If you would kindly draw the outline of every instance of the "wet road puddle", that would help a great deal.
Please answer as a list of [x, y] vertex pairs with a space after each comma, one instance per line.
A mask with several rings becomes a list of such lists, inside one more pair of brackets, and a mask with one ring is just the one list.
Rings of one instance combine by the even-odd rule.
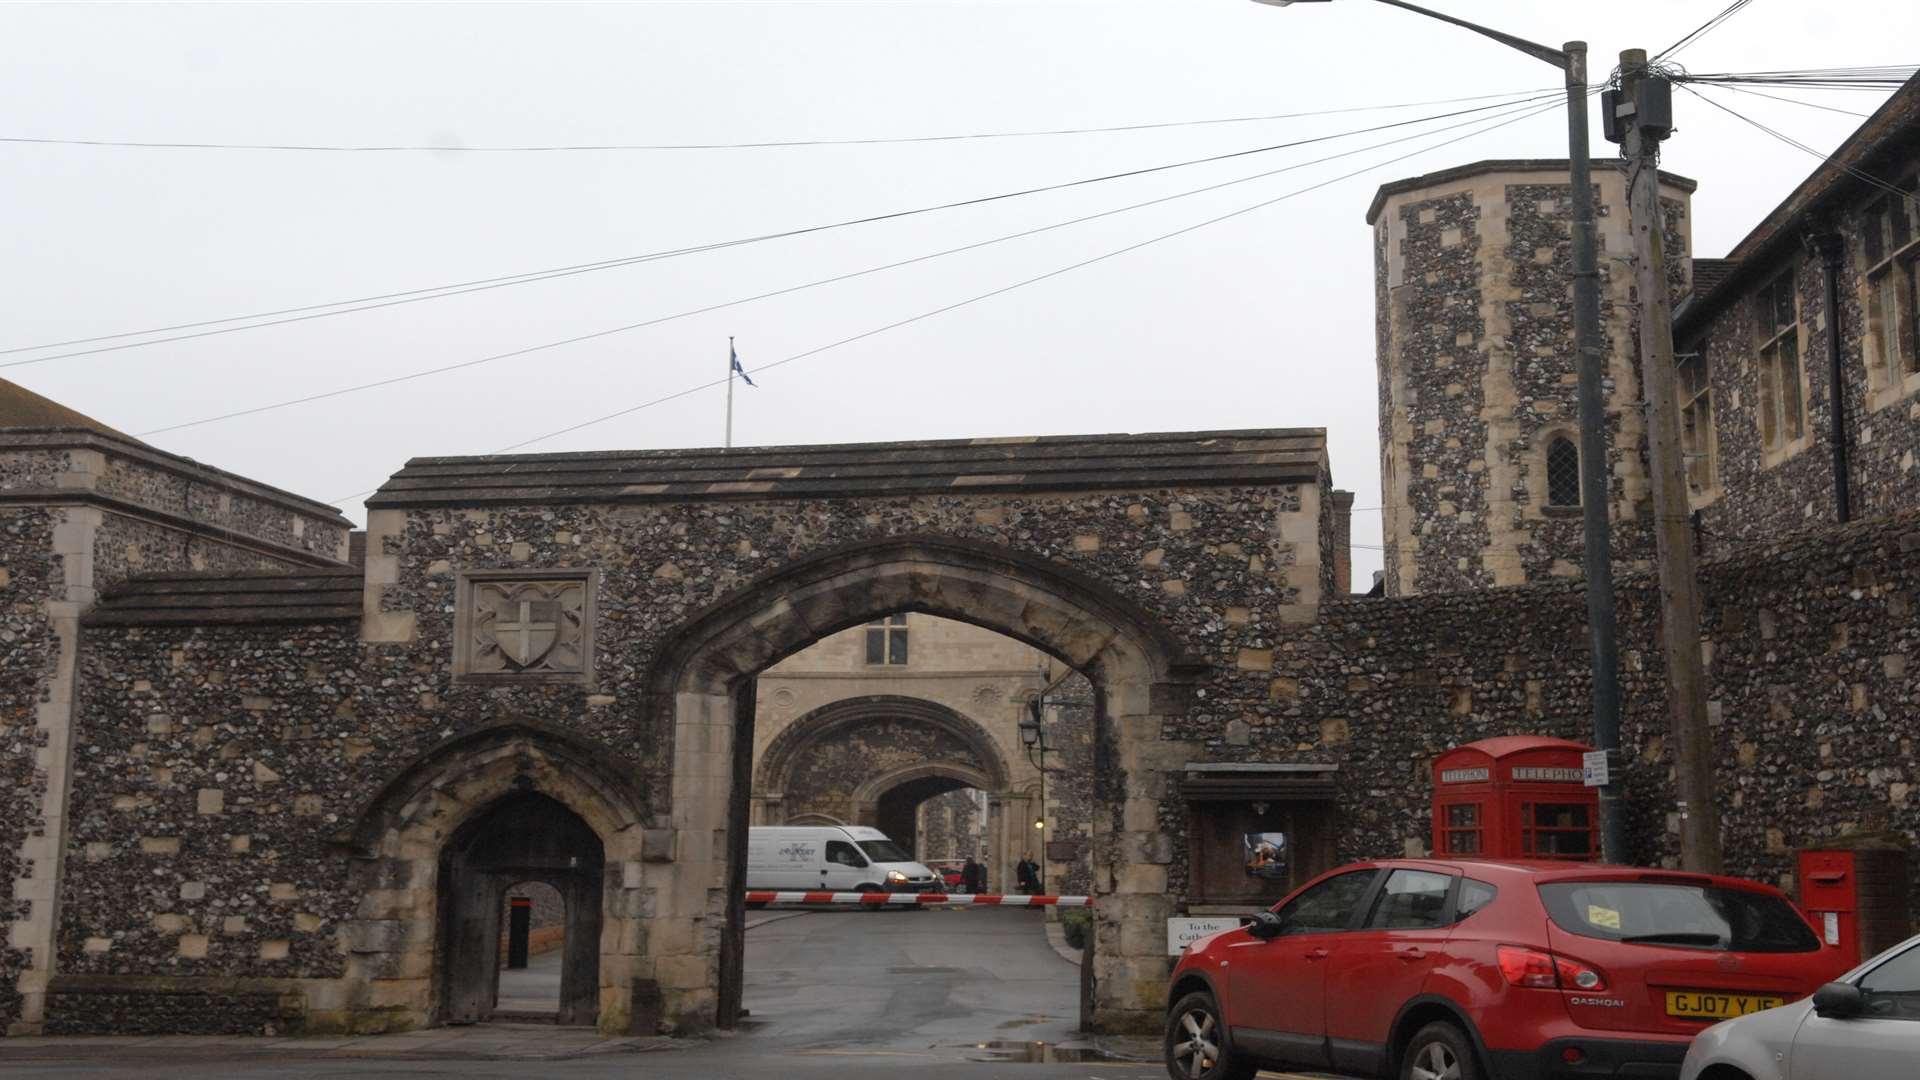
[[1061, 1046], [1041, 1041], [990, 1041], [971, 1044], [968, 1059], [974, 1061], [1004, 1063], [1118, 1063], [1128, 1060], [1090, 1047]]

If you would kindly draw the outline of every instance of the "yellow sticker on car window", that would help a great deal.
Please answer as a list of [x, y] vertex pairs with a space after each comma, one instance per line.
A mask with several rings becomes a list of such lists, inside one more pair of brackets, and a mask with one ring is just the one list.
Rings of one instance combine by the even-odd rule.
[[1619, 911], [1590, 904], [1587, 910], [1587, 920], [1591, 925], [1616, 930], [1621, 929], [1621, 917]]

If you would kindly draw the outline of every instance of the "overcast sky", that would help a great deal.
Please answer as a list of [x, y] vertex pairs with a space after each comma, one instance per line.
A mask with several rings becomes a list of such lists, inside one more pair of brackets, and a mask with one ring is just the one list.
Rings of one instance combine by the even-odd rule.
[[[1554, 88], [1558, 73], [1488, 40], [1365, 0], [1274, 9], [1242, 0], [702, 2], [621, 4], [9, 5], [0, 8], [0, 137], [358, 145], [670, 144], [885, 138], [1145, 124], [1397, 104]], [[19, 347], [517, 274], [817, 225], [1281, 143], [1486, 104], [1465, 104], [1124, 132], [877, 145], [530, 153], [341, 153], [0, 144], [0, 348]], [[1564, 156], [1563, 114], [1554, 110], [1207, 227], [768, 371], [735, 395], [738, 445], [1312, 425], [1329, 429], [1335, 482], [1379, 506], [1368, 203], [1378, 183], [1481, 158]], [[861, 334], [1453, 138], [1465, 128], [912, 266], [381, 389], [150, 437], [155, 445], [327, 501], [363, 521], [359, 498], [412, 456], [484, 453], [721, 377], [730, 334], [750, 368]], [[604, 330], [1069, 220], [1473, 119], [1464, 117], [1099, 184], [363, 313], [0, 370], [3, 375], [132, 433]], [[1914, 62], [1920, 7], [1909, 0], [1760, 0], [1678, 58], [1696, 72]], [[1815, 161], [1683, 93], [1665, 167], [1696, 179], [1695, 250], [1722, 255], [1807, 173]], [[1662, 48], [1725, 6], [1724, 0], [1432, 0], [1456, 14], [1550, 44], [1586, 37], [1600, 79], [1623, 47]], [[724, 395], [717, 387], [536, 444], [531, 451], [719, 445]], [[1721, 91], [1718, 100], [1827, 151], [1860, 122], [1853, 117]], [[1882, 95], [1833, 91], [1801, 97], [1864, 114]], [[1355, 543], [1379, 544], [1378, 513], [1359, 513]], [[1380, 564], [1377, 550], [1355, 551], [1356, 585]], [[70, 350], [0, 355], [1, 364]]]

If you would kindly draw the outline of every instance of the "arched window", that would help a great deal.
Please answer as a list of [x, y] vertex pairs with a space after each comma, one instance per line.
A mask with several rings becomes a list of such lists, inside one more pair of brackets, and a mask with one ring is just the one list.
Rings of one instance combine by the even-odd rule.
[[1580, 471], [1578, 450], [1573, 442], [1565, 436], [1556, 436], [1549, 442], [1546, 455], [1547, 505], [1565, 507], [1580, 506]]

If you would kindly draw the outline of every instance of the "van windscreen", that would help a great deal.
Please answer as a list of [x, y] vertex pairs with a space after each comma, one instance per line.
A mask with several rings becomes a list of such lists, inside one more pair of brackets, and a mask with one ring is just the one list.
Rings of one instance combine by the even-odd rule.
[[1762, 892], [1705, 885], [1627, 881], [1578, 881], [1541, 884], [1538, 888], [1552, 921], [1564, 931], [1583, 936], [1627, 943], [1686, 947], [1717, 951], [1768, 953], [1812, 952], [1821, 948], [1818, 938], [1783, 897]]
[[911, 856], [890, 840], [867, 840], [858, 842], [859, 848], [874, 862], [904, 862], [911, 861]]

